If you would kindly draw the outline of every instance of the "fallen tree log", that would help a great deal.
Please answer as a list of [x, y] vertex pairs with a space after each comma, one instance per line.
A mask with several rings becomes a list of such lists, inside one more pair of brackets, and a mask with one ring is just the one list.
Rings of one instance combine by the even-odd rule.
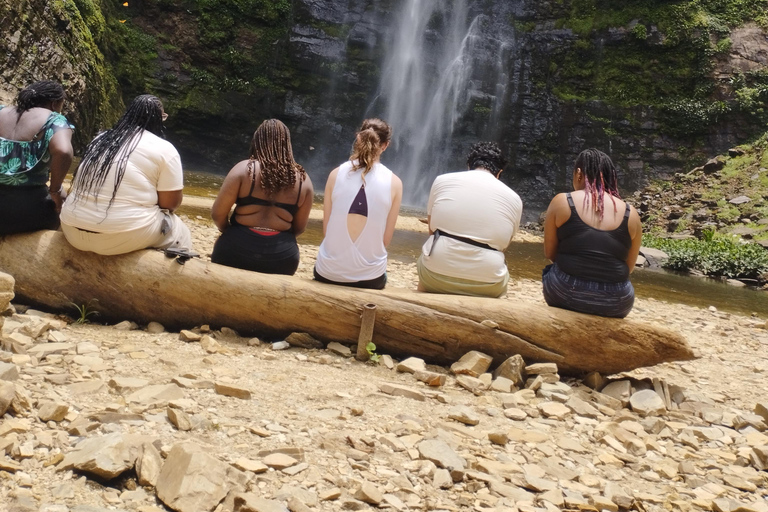
[[529, 362], [555, 362], [566, 374], [593, 371], [609, 374], [668, 361], [694, 359], [694, 354], [680, 334], [636, 321], [594, 317], [540, 305], [496, 299], [427, 294], [403, 290], [372, 291], [333, 286], [301, 278], [254, 273], [197, 260], [182, 265], [153, 249], [107, 258], [73, 249], [59, 232], [45, 231], [0, 238], [0, 269], [16, 279], [16, 295], [20, 300], [58, 310], [72, 310], [72, 304], [98, 303], [97, 309], [106, 317], [147, 323], [154, 320], [172, 328], [188, 328], [198, 325], [226, 326], [245, 334], [282, 336], [292, 332], [306, 332], [321, 340], [356, 344], [361, 324], [361, 307], [368, 303], [377, 305], [373, 340], [382, 354], [417, 356], [439, 364], [453, 363], [469, 350], [478, 350], [493, 356], [495, 365], [517, 353]]

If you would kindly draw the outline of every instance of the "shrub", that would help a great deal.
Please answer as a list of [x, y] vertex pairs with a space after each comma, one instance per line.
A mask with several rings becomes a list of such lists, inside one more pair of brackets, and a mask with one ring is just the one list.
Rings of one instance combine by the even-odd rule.
[[670, 256], [663, 267], [673, 270], [683, 271], [698, 270], [706, 275], [730, 278], [744, 278], [755, 279], [760, 275], [768, 270], [768, 251], [759, 245], [752, 243], [746, 243], [737, 236], [719, 235], [711, 232], [705, 234], [704, 239], [671, 240], [649, 235], [643, 237], [644, 245], [665, 251]]

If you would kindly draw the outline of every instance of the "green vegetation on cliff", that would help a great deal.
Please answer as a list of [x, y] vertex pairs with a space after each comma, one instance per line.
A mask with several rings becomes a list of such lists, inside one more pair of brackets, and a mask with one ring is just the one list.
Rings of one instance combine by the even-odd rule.
[[768, 0], [691, 0], [679, 2], [652, 0], [636, 0], [625, 2], [606, 0], [573, 0], [566, 16], [558, 20], [558, 26], [571, 29], [578, 37], [573, 45], [554, 54], [551, 65], [553, 90], [561, 99], [582, 102], [597, 99], [618, 107], [650, 106], [660, 108], [664, 114], [662, 130], [674, 136], [690, 136], [705, 133], [710, 125], [735, 113], [754, 125], [768, 123], [768, 115], [763, 106], [768, 97], [768, 74], [764, 71], [744, 72], [722, 82], [714, 76], [719, 61], [727, 57], [732, 44], [731, 37], [733, 30], [748, 23], [768, 27]]
[[645, 229], [644, 244], [664, 250], [671, 256], [665, 267], [676, 270], [697, 270], [707, 275], [756, 279], [768, 271], [768, 228], [768, 132], [753, 143], [733, 148], [727, 156], [720, 156], [688, 172], [678, 174], [670, 180], [658, 181], [635, 195], [635, 203], [641, 213]]

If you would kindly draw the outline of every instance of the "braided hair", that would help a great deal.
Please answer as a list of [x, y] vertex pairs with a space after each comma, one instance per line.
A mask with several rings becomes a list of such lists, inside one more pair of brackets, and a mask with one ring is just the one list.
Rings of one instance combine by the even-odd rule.
[[115, 196], [124, 176], [129, 156], [136, 148], [140, 140], [140, 134], [146, 130], [160, 137], [164, 136], [162, 120], [163, 108], [161, 101], [156, 97], [151, 95], [140, 95], [133, 100], [126, 111], [113, 128], [99, 135], [88, 145], [80, 165], [75, 174], [72, 186], [75, 202], [84, 196], [92, 195], [96, 197], [104, 184], [110, 168], [113, 164], [117, 163], [117, 171], [111, 198], [107, 210], [113, 204]]
[[363, 183], [365, 183], [365, 176], [370, 172], [383, 150], [383, 146], [390, 142], [392, 134], [392, 128], [383, 120], [377, 118], [365, 119], [357, 134], [350, 159], [353, 161], [357, 160], [358, 163], [354, 170], [363, 169], [362, 175]]
[[279, 191], [293, 187], [296, 183], [298, 173], [302, 182], [306, 179], [306, 172], [302, 166], [295, 162], [292, 150], [290, 132], [286, 125], [277, 119], [270, 119], [265, 121], [258, 127], [253, 136], [250, 151], [250, 160], [248, 166], [248, 174], [254, 180], [255, 162], [259, 162], [261, 169], [261, 187], [267, 195], [271, 196]]
[[499, 146], [493, 142], [478, 142], [471, 147], [470, 152], [467, 158], [467, 164], [468, 168], [473, 169], [484, 168], [496, 176], [506, 166], [507, 162]]
[[61, 84], [48, 80], [35, 82], [23, 89], [18, 93], [16, 101], [16, 112], [19, 117], [25, 112], [33, 108], [40, 107], [47, 107], [50, 103], [59, 101], [66, 98], [64, 90]]
[[594, 209], [599, 215], [601, 221], [604, 215], [604, 191], [610, 195], [614, 206], [614, 211], [617, 211], [615, 198], [620, 198], [616, 168], [608, 155], [596, 149], [586, 149], [579, 154], [574, 165], [574, 169], [581, 169], [585, 177], [585, 191], [584, 204], [585, 208], [591, 203]]

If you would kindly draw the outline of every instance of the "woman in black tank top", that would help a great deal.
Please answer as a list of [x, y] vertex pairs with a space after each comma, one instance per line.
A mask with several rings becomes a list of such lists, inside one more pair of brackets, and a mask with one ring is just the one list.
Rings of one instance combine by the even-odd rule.
[[628, 203], [621, 204], [615, 167], [607, 154], [595, 149], [589, 149], [582, 152], [576, 159], [573, 179], [574, 193], [559, 194], [550, 203], [545, 223], [545, 255], [554, 263], [545, 268], [543, 274], [543, 288], [545, 300], [551, 306], [602, 316], [623, 318], [630, 312], [634, 301], [634, 290], [628, 277], [634, 268], [641, 242], [641, 226], [638, 214]]
[[212, 217], [222, 234], [216, 242], [211, 257], [212, 262], [232, 267], [265, 273], [293, 275], [299, 266], [299, 250], [296, 237], [304, 231], [311, 209], [314, 192], [310, 178], [302, 167], [294, 161], [289, 129], [280, 120], [270, 119], [262, 123], [254, 134], [251, 146], [250, 158], [235, 165], [226, 178], [212, 208]]

